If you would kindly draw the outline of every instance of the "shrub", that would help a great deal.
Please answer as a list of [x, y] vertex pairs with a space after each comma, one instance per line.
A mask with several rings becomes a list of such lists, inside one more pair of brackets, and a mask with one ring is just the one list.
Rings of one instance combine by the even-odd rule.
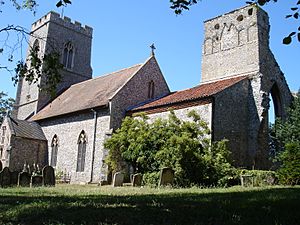
[[285, 151], [282, 152], [279, 156], [279, 158], [282, 163], [277, 172], [279, 177], [280, 183], [289, 185], [293, 185], [300, 184], [300, 146], [299, 142], [295, 142], [293, 143], [289, 143], [285, 145]]
[[175, 176], [174, 181], [176, 186], [188, 186], [195, 185], [208, 186], [217, 185], [219, 180], [223, 177], [231, 173], [232, 167], [228, 160], [229, 156], [229, 152], [225, 140], [212, 144], [209, 138], [210, 131], [207, 125], [194, 110], [188, 113], [189, 120], [184, 121], [176, 117], [175, 113], [171, 111], [168, 119], [157, 119], [150, 124], [147, 117], [144, 114], [137, 118], [133, 118], [129, 117], [125, 118], [120, 129], [113, 134], [111, 139], [109, 139], [105, 142], [104, 146], [110, 150], [107, 162], [112, 169], [117, 170], [122, 169], [121, 162], [125, 161], [133, 167], [134, 172], [137, 171], [146, 175], [145, 182], [149, 184], [158, 183], [158, 177], [151, 173], [159, 173], [160, 168], [167, 167], [172, 168], [175, 172]]
[[254, 170], [248, 170], [242, 169], [244, 170], [239, 170], [240, 177], [241, 176], [249, 176], [250, 179], [245, 179], [244, 182], [244, 186], [264, 186], [277, 184], [278, 180], [277, 176], [275, 171]]
[[144, 174], [143, 175], [143, 184], [147, 186], [153, 187], [157, 187], [159, 182], [160, 174], [160, 172], [149, 172]]

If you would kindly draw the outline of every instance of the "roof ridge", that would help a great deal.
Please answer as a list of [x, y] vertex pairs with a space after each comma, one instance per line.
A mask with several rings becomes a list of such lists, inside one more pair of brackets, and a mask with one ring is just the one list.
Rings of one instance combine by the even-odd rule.
[[135, 76], [153, 57], [155, 60], [155, 56], [153, 55], [150, 56], [144, 61], [145, 62], [140, 64], [140, 68], [131, 75], [122, 86], [119, 86], [121, 87], [117, 89], [109, 98], [109, 100], [113, 99], [120, 90]]
[[132, 66], [120, 69], [120, 70], [115, 71], [108, 73], [103, 74], [105, 75], [100, 75], [91, 79], [86, 80], [75, 84], [71, 85], [71, 87], [74, 86], [79, 85], [83, 83], [98, 79], [106, 77], [112, 75], [116, 73], [122, 72], [122, 71], [130, 69], [138, 66], [142, 66], [143, 64], [144, 63], [139, 63], [137, 64], [136, 64]]
[[[246, 79], [249, 76], [244, 76], [233, 77], [226, 79], [219, 80], [212, 82], [208, 83], [200, 84], [191, 88], [189, 88], [182, 90], [173, 92], [161, 98], [161, 99], [168, 98], [173, 95], [181, 95], [186, 93], [186, 92], [199, 90], [203, 88], [208, 88], [204, 86], [209, 86], [214, 85], [219, 86], [221, 85], [217, 83], [221, 83], [225, 81], [229, 81], [232, 80], [231, 84], [227, 84], [222, 88], [218, 90], [219, 89], [212, 90], [208, 95], [207, 93], [201, 96], [197, 96], [190, 98], [186, 98], [184, 97], [181, 99], [164, 102], [160, 102], [159, 103], [160, 99], [156, 99], [150, 102], [144, 104], [140, 106], [135, 107], [128, 111], [143, 110], [147, 110], [147, 109], [159, 107], [174, 104], [181, 103], [187, 101], [192, 101], [197, 99], [206, 98], [215, 95], [215, 94], [224, 90], [231, 86], [232, 86]], [[150, 104], [157, 102], [155, 106]]]

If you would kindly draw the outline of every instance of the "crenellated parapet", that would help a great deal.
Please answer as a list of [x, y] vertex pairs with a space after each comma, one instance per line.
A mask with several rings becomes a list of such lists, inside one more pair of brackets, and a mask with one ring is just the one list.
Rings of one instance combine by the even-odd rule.
[[45, 25], [51, 22], [55, 23], [69, 29], [74, 30], [82, 34], [92, 37], [93, 29], [87, 25], [83, 26], [82, 25], [81, 23], [76, 21], [72, 22], [72, 21], [69, 17], [63, 16], [65, 17], [61, 17], [60, 14], [57, 13], [53, 11], [50, 11], [50, 12], [32, 24], [32, 29], [31, 27], [32, 32], [39, 29], [40, 27]]

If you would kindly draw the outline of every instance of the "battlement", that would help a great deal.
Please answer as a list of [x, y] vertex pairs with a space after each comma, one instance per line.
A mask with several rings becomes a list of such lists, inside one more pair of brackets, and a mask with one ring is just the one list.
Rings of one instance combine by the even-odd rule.
[[87, 25], [83, 26], [82, 25], [81, 23], [76, 21], [72, 22], [70, 18], [65, 16], [63, 18], [57, 13], [53, 11], [50, 11], [50, 12], [32, 24], [32, 32], [36, 30], [42, 26], [50, 22], [50, 21], [55, 23], [61, 26], [63, 26], [69, 29], [74, 30], [85, 35], [92, 37], [93, 29]]

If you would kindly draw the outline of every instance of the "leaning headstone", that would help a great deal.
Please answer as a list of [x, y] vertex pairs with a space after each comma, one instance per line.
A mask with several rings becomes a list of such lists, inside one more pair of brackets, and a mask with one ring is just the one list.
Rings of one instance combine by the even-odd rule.
[[46, 186], [55, 186], [55, 177], [54, 168], [50, 166], [45, 166], [42, 171], [43, 181], [43, 185]]
[[23, 187], [29, 187], [30, 185], [31, 177], [29, 173], [27, 172], [21, 172], [18, 177], [18, 186]]
[[11, 185], [11, 173], [8, 167], [4, 167], [2, 171], [0, 173], [0, 186], [3, 187], [7, 187]]
[[140, 187], [142, 184], [142, 176], [139, 172], [138, 174], [134, 174], [132, 180], [132, 186], [136, 187]]
[[119, 187], [123, 185], [124, 179], [124, 174], [122, 172], [118, 172], [114, 174], [113, 181], [113, 185], [111, 186], [115, 187]]
[[11, 173], [11, 185], [13, 186], [17, 186], [18, 184], [18, 178], [19, 172], [18, 171], [14, 171], [12, 172]]
[[35, 176], [31, 176], [30, 188], [31, 187], [38, 187], [43, 185], [43, 177], [39, 175], [33, 175]]
[[174, 170], [170, 168], [163, 168], [160, 173], [159, 187], [160, 186], [172, 185], [174, 180]]
[[3, 167], [1, 160], [0, 161], [0, 171], [2, 171]]

